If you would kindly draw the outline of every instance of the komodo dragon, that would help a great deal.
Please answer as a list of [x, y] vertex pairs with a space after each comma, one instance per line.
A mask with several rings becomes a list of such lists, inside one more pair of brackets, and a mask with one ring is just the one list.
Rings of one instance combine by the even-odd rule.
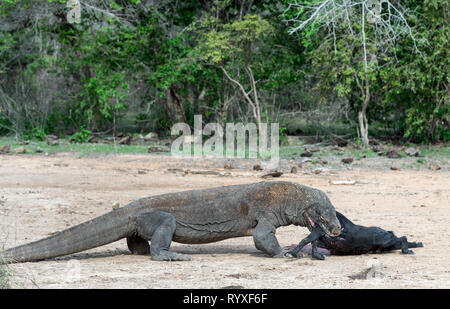
[[[192, 260], [188, 255], [168, 251], [172, 240], [179, 243], [196, 244], [215, 242], [229, 238], [253, 235], [256, 248], [273, 257], [283, 257], [284, 253], [275, 236], [276, 228], [292, 224], [311, 228], [311, 221], [320, 226], [327, 235], [336, 236], [340, 234], [340, 225], [333, 206], [325, 193], [317, 189], [289, 182], [277, 181], [219, 187], [158, 195], [143, 198], [98, 217], [37, 241], [6, 250], [0, 254], [0, 259], [3, 263], [36, 261], [70, 254], [101, 246], [126, 237], [129, 250], [135, 254], [150, 254], [152, 259], [168, 261], [173, 260], [179, 261]], [[151, 240], [151, 246], [147, 243]]]
[[339, 212], [335, 212], [342, 228], [341, 233], [338, 237], [330, 237], [323, 231], [319, 225], [313, 225], [312, 232], [297, 245], [292, 245], [284, 249], [291, 249], [285, 254], [289, 256], [297, 256], [300, 251], [307, 253], [311, 253], [312, 257], [316, 259], [324, 259], [324, 255], [357, 255], [369, 253], [384, 252], [401, 249], [402, 254], [415, 254], [410, 248], [424, 247], [421, 242], [408, 242], [406, 237], [396, 237], [392, 231], [387, 231], [379, 227], [366, 227], [355, 224]]

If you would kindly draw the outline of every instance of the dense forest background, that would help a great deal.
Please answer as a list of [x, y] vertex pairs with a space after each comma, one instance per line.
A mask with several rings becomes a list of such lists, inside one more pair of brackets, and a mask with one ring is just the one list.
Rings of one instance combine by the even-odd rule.
[[170, 134], [170, 126], [179, 121], [193, 125], [194, 114], [202, 114], [204, 123], [249, 122], [279, 122], [282, 134], [342, 136], [366, 143], [363, 132], [367, 125], [369, 138], [389, 138], [405, 142], [437, 142], [450, 140], [449, 97], [449, 0], [360, 1], [346, 0], [275, 1], [261, 0], [171, 0], [70, 0], [81, 5], [80, 23], [68, 22], [68, 15], [75, 6], [68, 7], [65, 0], [0, 0], [0, 135], [14, 135], [19, 138], [41, 137], [50, 133], [70, 135], [77, 132], [129, 132]]

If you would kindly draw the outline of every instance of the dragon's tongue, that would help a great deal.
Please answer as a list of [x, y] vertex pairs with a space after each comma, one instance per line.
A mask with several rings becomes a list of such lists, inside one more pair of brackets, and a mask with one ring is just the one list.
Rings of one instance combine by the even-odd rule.
[[308, 219], [312, 227], [314, 227], [315, 224], [314, 223], [309, 216]]

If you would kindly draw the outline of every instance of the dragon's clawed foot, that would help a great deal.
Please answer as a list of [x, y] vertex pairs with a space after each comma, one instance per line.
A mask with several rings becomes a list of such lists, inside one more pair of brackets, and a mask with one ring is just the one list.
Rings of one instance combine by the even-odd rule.
[[299, 251], [301, 250], [297, 250], [297, 246], [295, 245], [290, 245], [292, 246], [288, 246], [284, 247], [280, 253], [273, 257], [288, 258], [299, 258], [303, 257], [303, 254]]

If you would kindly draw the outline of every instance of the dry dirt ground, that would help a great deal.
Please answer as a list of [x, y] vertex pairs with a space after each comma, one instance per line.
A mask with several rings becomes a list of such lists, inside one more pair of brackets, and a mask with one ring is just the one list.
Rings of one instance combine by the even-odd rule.
[[[296, 182], [324, 190], [338, 210], [358, 224], [380, 226], [412, 241], [423, 241], [425, 248], [416, 248], [413, 256], [402, 255], [399, 251], [391, 253], [341, 257], [333, 256], [324, 261], [316, 261], [306, 257], [299, 259], [274, 259], [265, 256], [254, 248], [252, 237], [237, 238], [205, 245], [185, 245], [173, 243], [172, 250], [191, 255], [194, 260], [190, 262], [154, 262], [147, 256], [136, 256], [129, 254], [124, 240], [67, 257], [47, 261], [10, 265], [15, 287], [38, 288], [221, 288], [225, 287], [262, 288], [450, 288], [450, 210], [449, 206], [450, 186], [447, 167], [438, 171], [396, 170], [354, 167], [342, 170], [331, 170], [318, 175], [299, 169], [298, 174], [285, 174], [279, 179]], [[110, 211], [113, 204], [118, 202], [122, 206], [140, 197], [185, 190], [262, 181], [261, 172], [245, 169], [223, 170], [223, 163], [209, 160], [175, 159], [168, 156], [144, 155], [117, 155], [80, 158], [70, 154], [59, 154], [52, 156], [0, 156], [0, 235], [5, 248], [29, 242]], [[277, 229], [277, 236], [281, 245], [297, 243], [308, 231], [304, 228], [290, 226]], [[372, 265], [376, 265], [375, 270], [361, 279], [349, 278]], [[355, 185], [332, 185], [331, 180], [358, 180]], [[218, 175], [183, 173], [182, 168], [194, 171], [216, 171]]]

